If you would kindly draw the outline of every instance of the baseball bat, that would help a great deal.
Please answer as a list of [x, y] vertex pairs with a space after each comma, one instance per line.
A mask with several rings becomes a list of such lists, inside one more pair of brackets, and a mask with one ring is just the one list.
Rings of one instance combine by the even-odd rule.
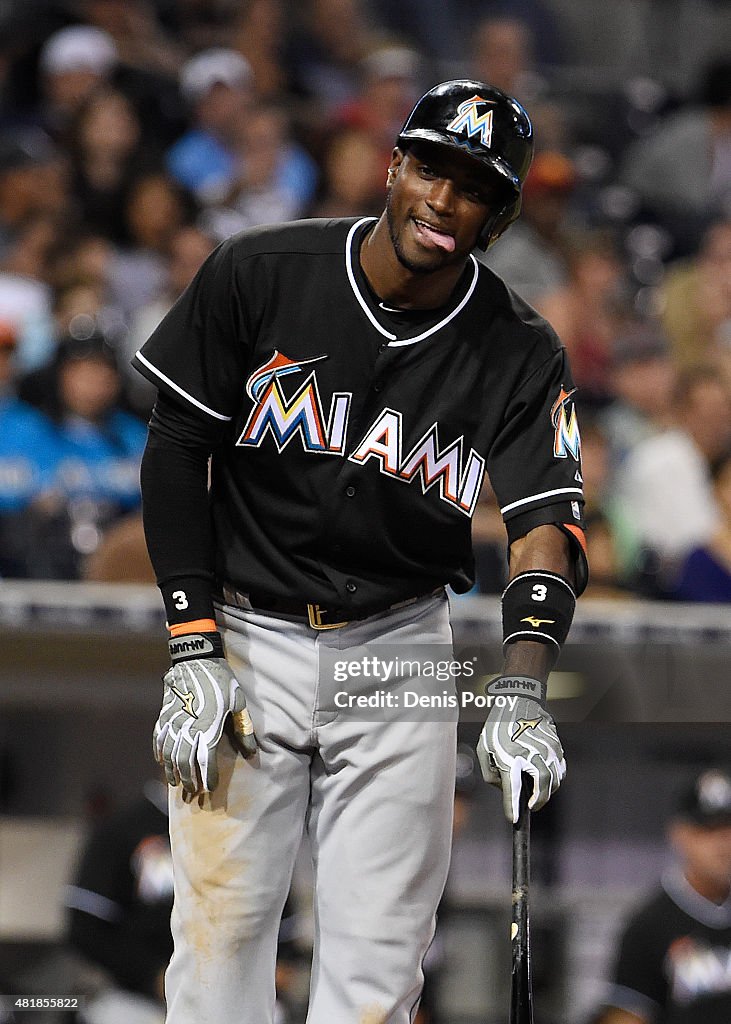
[[512, 826], [512, 910], [511, 943], [512, 950], [510, 1024], [533, 1024], [533, 1007], [529, 915], [530, 852], [530, 812], [527, 807], [533, 781], [523, 776], [521, 790], [520, 810], [517, 823]]

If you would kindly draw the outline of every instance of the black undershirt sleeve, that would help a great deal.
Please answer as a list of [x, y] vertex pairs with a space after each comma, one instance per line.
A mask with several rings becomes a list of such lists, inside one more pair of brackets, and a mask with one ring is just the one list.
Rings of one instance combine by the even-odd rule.
[[225, 426], [203, 418], [160, 392], [151, 416], [148, 439], [141, 466], [141, 485], [144, 528], [149, 554], [163, 598], [169, 625], [214, 618], [211, 593], [213, 577], [213, 555], [208, 496], [208, 457], [221, 441]]

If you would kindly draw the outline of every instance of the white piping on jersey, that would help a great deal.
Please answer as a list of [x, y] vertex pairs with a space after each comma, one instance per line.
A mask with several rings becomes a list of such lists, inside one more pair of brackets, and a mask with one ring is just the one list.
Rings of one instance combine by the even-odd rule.
[[699, 894], [690, 884], [683, 873], [678, 868], [671, 868], [664, 873], [661, 880], [661, 885], [665, 892], [678, 907], [692, 918], [709, 927], [719, 929], [731, 927], [731, 897], [727, 897], [723, 904], [717, 904]]
[[169, 386], [195, 406], [215, 418], [226, 422], [230, 421], [232, 417], [218, 413], [205, 405], [189, 394], [152, 364], [142, 355], [141, 350], [138, 350], [135, 357]]
[[606, 1005], [633, 1013], [639, 1017], [646, 1016], [652, 1018], [657, 1014], [658, 1009], [662, 1008], [659, 1003], [644, 994], [625, 986], [612, 984], [608, 987], [605, 999]]
[[511, 503], [505, 506], [500, 509], [501, 514], [505, 514], [508, 511], [536, 500], [561, 494], [569, 493], [576, 494], [583, 498], [583, 491], [578, 488], [560, 488], [538, 493]]
[[561, 646], [557, 640], [549, 634], [541, 631], [536, 631], [520, 630], [511, 634], [503, 640], [503, 645], [507, 644], [515, 637], [534, 637], [539, 636], [549, 640], [556, 645], [560, 649]]
[[349, 231], [346, 241], [346, 246], [345, 255], [347, 275], [352, 289], [359, 304], [374, 327], [384, 336], [392, 340], [396, 340], [397, 336], [389, 332], [383, 328], [373, 314], [364, 298], [359, 291], [352, 267], [352, 240], [355, 233], [362, 225], [377, 218], [362, 218], [353, 225]]
[[376, 319], [359, 289], [352, 267], [352, 241], [355, 233], [362, 225], [376, 218], [362, 218], [351, 227], [346, 240], [346, 269], [349, 281], [358, 302], [373, 326], [385, 337], [389, 339], [389, 347], [400, 347], [414, 344], [437, 332], [454, 318], [464, 307], [471, 297], [476, 285], [479, 272], [479, 265], [474, 256], [470, 255], [473, 265], [473, 277], [465, 295], [458, 305], [440, 321], [419, 335], [412, 338], [397, 340], [397, 336], [384, 328]]
[[118, 903], [96, 892], [74, 885], [66, 885], [64, 889], [65, 895], [65, 906], [69, 908], [83, 911], [102, 920], [113, 922], [120, 918], [122, 909]]

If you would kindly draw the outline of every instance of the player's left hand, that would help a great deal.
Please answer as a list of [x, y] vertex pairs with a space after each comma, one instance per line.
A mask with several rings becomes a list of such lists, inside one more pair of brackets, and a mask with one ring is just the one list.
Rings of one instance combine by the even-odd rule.
[[[508, 705], [504, 707], [493, 705], [489, 712], [477, 745], [477, 753], [484, 780], [502, 789], [504, 811], [508, 820], [515, 824], [518, 820], [523, 772], [532, 779], [533, 786], [528, 805], [529, 810], [537, 810], [544, 806], [560, 785], [566, 771], [564, 753], [553, 718], [537, 699], [512, 694]], [[500, 680], [493, 680], [487, 690], [491, 689]]]

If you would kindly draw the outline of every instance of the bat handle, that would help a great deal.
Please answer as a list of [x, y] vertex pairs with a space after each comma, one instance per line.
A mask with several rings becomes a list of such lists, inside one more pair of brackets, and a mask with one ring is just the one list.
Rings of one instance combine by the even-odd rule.
[[511, 1003], [510, 1024], [533, 1024], [531, 963], [529, 914], [530, 852], [530, 812], [527, 806], [530, 792], [530, 780], [523, 776], [518, 821], [512, 826], [512, 866], [513, 876], [511, 936], [512, 952]]
[[529, 785], [533, 782], [524, 773], [522, 780], [518, 820], [512, 827], [513, 831], [513, 879], [526, 887], [526, 895], [529, 883], [530, 855], [530, 811], [528, 807], [530, 792]]

